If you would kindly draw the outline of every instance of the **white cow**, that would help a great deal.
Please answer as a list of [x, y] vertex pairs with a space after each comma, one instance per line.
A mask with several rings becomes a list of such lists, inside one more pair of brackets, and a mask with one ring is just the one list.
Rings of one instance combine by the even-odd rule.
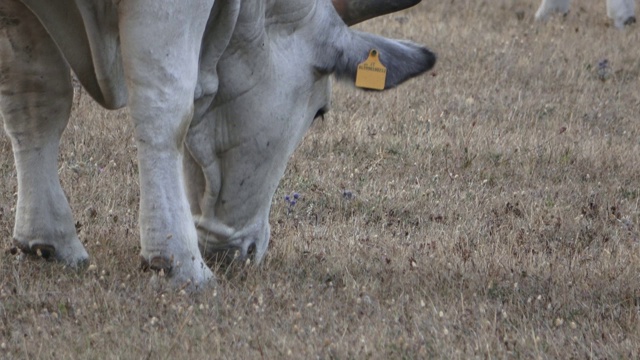
[[376, 49], [387, 68], [386, 89], [429, 70], [435, 63], [435, 55], [422, 46], [351, 30], [346, 25], [413, 5], [420, 0], [333, 0], [298, 0], [85, 0], [2, 0], [0, 7], [0, 110], [13, 147], [18, 177], [18, 200], [13, 242], [25, 253], [37, 253], [73, 266], [87, 261], [88, 255], [77, 236], [71, 211], [59, 182], [56, 165], [60, 138], [68, 120], [72, 99], [69, 67], [74, 71], [89, 94], [107, 109], [129, 106], [137, 145], [141, 194], [140, 210], [141, 258], [145, 267], [165, 272], [175, 285], [201, 286], [214, 277], [202, 259], [221, 251], [238, 250], [242, 259], [253, 253], [256, 263], [263, 259], [269, 240], [269, 213], [271, 201], [288, 159], [314, 118], [328, 109], [330, 98], [330, 74], [353, 81], [358, 64], [366, 59], [371, 49]]
[[[607, 0], [607, 13], [610, 18], [614, 20], [614, 25], [619, 28], [636, 22], [635, 13], [635, 0]], [[570, 2], [572, 0], [543, 0], [535, 15], [536, 20], [545, 20], [552, 12], [559, 12], [565, 14], [569, 12]]]

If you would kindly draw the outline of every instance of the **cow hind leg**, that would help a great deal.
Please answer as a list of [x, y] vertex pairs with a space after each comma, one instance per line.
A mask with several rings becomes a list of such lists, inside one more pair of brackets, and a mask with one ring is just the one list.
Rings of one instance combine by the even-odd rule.
[[188, 6], [172, 0], [130, 0], [119, 3], [121, 44], [125, 76], [128, 84], [130, 113], [134, 123], [138, 154], [141, 194], [140, 209], [141, 255], [143, 266], [164, 273], [175, 286], [199, 287], [209, 282], [214, 276], [203, 260], [198, 248], [196, 231], [184, 187], [184, 178], [182, 170], [183, 142], [193, 115], [194, 97], [198, 71], [198, 60], [203, 33], [214, 0], [202, 0], [190, 1]]
[[18, 195], [14, 233], [14, 244], [24, 252], [58, 260], [74, 267], [87, 261], [88, 255], [76, 234], [72, 213], [59, 181], [57, 162], [60, 138], [68, 122], [73, 94], [69, 69], [53, 42], [35, 17], [19, 2], [12, 0], [4, 0], [2, 18], [0, 22], [0, 110], [6, 131], [11, 139], [18, 179]]

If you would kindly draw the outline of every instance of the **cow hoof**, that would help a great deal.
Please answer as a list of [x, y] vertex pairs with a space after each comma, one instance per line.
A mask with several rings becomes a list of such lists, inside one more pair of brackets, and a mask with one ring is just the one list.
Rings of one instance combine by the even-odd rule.
[[140, 256], [140, 267], [144, 272], [151, 270], [162, 274], [163, 275], [170, 275], [172, 268], [173, 268], [171, 260], [163, 257], [153, 257], [149, 262], [144, 256]]
[[178, 290], [184, 290], [188, 292], [198, 292], [215, 285], [215, 277], [204, 261], [193, 258], [184, 263], [176, 262], [165, 257], [156, 256], [148, 260], [143, 256], [140, 256], [141, 262], [141, 270], [146, 271], [152, 270], [154, 273], [151, 280], [152, 285], [157, 287], [166, 283], [172, 288]]
[[631, 25], [636, 23], [636, 18], [635, 16], [631, 16], [625, 20], [623, 24], [626, 26]]
[[14, 239], [13, 243], [21, 252], [27, 255], [40, 258], [47, 260], [55, 260], [73, 268], [80, 268], [86, 266], [89, 258], [88, 254], [78, 239], [72, 240], [70, 246], [61, 247], [57, 249], [54, 245], [35, 241], [26, 244], [18, 240]]

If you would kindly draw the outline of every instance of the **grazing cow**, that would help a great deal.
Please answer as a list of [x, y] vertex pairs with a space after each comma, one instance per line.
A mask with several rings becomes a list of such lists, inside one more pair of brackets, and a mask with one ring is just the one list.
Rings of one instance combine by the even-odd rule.
[[[607, 13], [610, 18], [614, 20], [614, 24], [617, 28], [621, 28], [625, 26], [636, 22], [635, 13], [635, 0], [607, 0]], [[543, 0], [535, 15], [536, 20], [543, 20], [549, 15], [554, 12], [560, 12], [564, 14], [568, 13], [571, 0]]]
[[2, 0], [0, 7], [0, 110], [13, 147], [18, 179], [18, 195], [14, 239], [15, 245], [25, 253], [37, 253], [73, 266], [87, 261], [88, 255], [77, 236], [71, 211], [59, 182], [56, 166], [60, 137], [68, 121], [72, 99], [69, 67], [73, 70], [88, 93], [105, 108], [114, 109], [129, 105], [139, 161], [141, 258], [145, 267], [164, 272], [175, 285], [199, 287], [214, 277], [202, 258], [227, 250], [239, 251], [241, 259], [253, 254], [256, 263], [264, 256], [270, 237], [268, 218], [271, 201], [289, 158], [313, 120], [328, 109], [330, 98], [330, 75], [353, 81], [358, 67], [374, 48], [387, 69], [385, 88], [391, 88], [432, 68], [436, 56], [425, 48], [407, 41], [397, 41], [349, 29], [347, 25], [413, 5], [420, 0], [285, 0], [119, 0]]

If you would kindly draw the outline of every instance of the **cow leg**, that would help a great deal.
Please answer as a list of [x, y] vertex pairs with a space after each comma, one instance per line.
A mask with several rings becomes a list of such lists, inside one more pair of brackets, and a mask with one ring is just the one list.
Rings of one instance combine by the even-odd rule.
[[191, 214], [195, 218], [199, 217], [202, 213], [202, 204], [206, 188], [206, 180], [201, 166], [196, 161], [191, 153], [185, 148], [183, 163], [183, 172], [185, 177], [186, 191], [191, 210]]
[[143, 264], [155, 270], [164, 271], [176, 285], [190, 284], [198, 288], [214, 276], [202, 259], [197, 244], [197, 236], [184, 188], [184, 180], [182, 172], [183, 142], [193, 114], [194, 94], [197, 79], [200, 45], [213, 0], [195, 0], [185, 3], [172, 0], [122, 0], [119, 4], [121, 45], [125, 75], [129, 92], [130, 112], [134, 122], [138, 154], [141, 193], [140, 208], [141, 256]]
[[550, 14], [555, 12], [559, 12], [566, 15], [569, 11], [570, 4], [570, 0], [543, 0], [535, 15], [535, 20], [545, 20]]
[[23, 252], [36, 254], [48, 258], [53, 258], [72, 266], [86, 262], [88, 255], [76, 234], [71, 210], [60, 184], [57, 165], [60, 138], [68, 122], [73, 94], [69, 68], [51, 39], [35, 17], [20, 2], [13, 0], [3, 0], [0, 15], [0, 107], [5, 129], [11, 139], [18, 176], [18, 195], [14, 233], [14, 242]]
[[636, 22], [635, 13], [635, 0], [607, 0], [607, 13], [610, 18], [614, 20], [614, 24], [617, 28], [621, 28], [627, 25], [632, 24]]

